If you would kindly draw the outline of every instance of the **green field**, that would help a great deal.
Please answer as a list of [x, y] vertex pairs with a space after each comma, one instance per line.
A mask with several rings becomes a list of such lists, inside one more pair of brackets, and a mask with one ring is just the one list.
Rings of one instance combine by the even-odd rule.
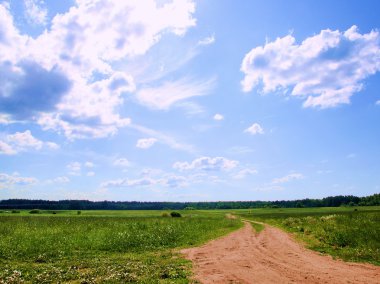
[[[27, 211], [1, 211], [0, 216], [0, 283], [124, 283], [128, 282], [141, 283], [189, 283], [191, 272], [191, 264], [178, 255], [178, 249], [198, 245], [237, 229], [242, 226], [241, 220], [225, 218], [227, 213], [246, 219], [263, 222], [279, 227], [293, 233], [308, 246], [313, 249], [349, 260], [369, 262], [380, 265], [380, 207], [340, 207], [335, 208], [265, 209], [239, 210], [199, 210], [179, 211], [183, 218], [162, 217], [163, 211], [79, 211], [40, 211], [36, 214], [31, 214]], [[263, 228], [261, 224], [251, 224], [259, 234]]]
[[321, 208], [261, 209], [242, 210], [235, 213], [246, 219], [262, 222], [276, 226], [295, 234], [298, 239], [302, 241], [311, 249], [350, 261], [363, 262], [369, 262], [380, 266], [380, 207], [373, 207], [355, 207]]
[[182, 218], [161, 217], [162, 211], [83, 211], [80, 215], [75, 211], [58, 212], [43, 211], [38, 214], [29, 214], [27, 210], [19, 213], [0, 213], [0, 283], [20, 283], [21, 280], [34, 283], [54, 283], [59, 282], [82, 283], [120, 283], [129, 282], [152, 283], [187, 283], [190, 271], [189, 262], [180, 258], [176, 252], [179, 248], [197, 245], [241, 227], [241, 221], [227, 219], [220, 213], [181, 212]]

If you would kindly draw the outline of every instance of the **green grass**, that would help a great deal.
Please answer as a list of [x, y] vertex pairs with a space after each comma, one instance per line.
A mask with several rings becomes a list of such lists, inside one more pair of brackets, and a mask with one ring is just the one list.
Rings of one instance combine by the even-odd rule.
[[353, 207], [339, 208], [313, 208], [291, 209], [264, 209], [242, 210], [234, 213], [240, 215], [245, 218], [267, 223], [281, 228], [287, 231], [294, 233], [298, 238], [306, 243], [308, 247], [322, 253], [327, 253], [331, 255], [348, 261], [367, 262], [380, 265], [380, 207]]
[[265, 226], [262, 224], [252, 221], [250, 222], [252, 226], [257, 233], [259, 233], [264, 230]]
[[149, 283], [188, 283], [190, 267], [188, 262], [177, 255], [176, 251], [181, 248], [198, 245], [236, 229], [241, 226], [241, 221], [225, 219], [223, 214], [210, 214], [197, 211], [186, 212], [180, 211], [184, 218], [161, 218], [162, 211], [141, 211], [137, 212], [123, 211], [82, 211], [79, 216], [76, 211], [57, 212], [53, 215], [47, 211], [37, 214], [30, 214], [25, 211], [16, 214], [6, 214], [0, 215], [0, 270], [0, 283], [19, 283], [21, 279], [27, 283], [46, 283], [59, 282], [82, 283], [122, 283], [126, 282]]

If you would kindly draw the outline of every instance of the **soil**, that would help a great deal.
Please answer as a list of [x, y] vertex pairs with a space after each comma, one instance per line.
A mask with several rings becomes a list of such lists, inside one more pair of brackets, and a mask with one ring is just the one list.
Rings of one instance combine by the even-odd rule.
[[293, 239], [291, 235], [276, 228], [268, 226], [260, 233], [255, 233], [250, 224], [246, 222], [244, 227], [224, 237], [212, 241], [200, 247], [181, 250], [185, 257], [193, 262], [194, 270], [194, 280], [204, 283], [282, 283], [380, 283], [380, 267], [368, 264], [351, 263], [333, 259], [329, 256], [323, 255], [307, 249]]

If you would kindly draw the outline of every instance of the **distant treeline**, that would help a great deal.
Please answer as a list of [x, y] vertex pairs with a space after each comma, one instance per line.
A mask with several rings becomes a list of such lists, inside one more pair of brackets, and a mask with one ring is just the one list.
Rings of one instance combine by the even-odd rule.
[[371, 206], [380, 205], [380, 193], [365, 197], [347, 196], [338, 196], [328, 197], [321, 199], [305, 199], [289, 201], [229, 201], [207, 202], [148, 202], [126, 201], [99, 201], [77, 200], [62, 200], [58, 201], [38, 200], [18, 199], [0, 200], [0, 209], [32, 209], [55, 210], [158, 210], [169, 209], [173, 210], [190, 209], [238, 209], [261, 208], [269, 207], [270, 208], [291, 208], [314, 207], [328, 207], [351, 206]]

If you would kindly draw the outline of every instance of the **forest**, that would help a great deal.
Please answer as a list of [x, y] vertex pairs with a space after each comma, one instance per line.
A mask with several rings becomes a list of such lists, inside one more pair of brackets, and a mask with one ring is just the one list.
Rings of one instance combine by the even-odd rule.
[[170, 210], [195, 209], [199, 210], [210, 209], [239, 209], [262, 208], [300, 208], [323, 207], [356, 206], [375, 206], [380, 205], [380, 193], [365, 197], [360, 197], [348, 195], [346, 196], [333, 196], [320, 199], [280, 200], [282, 201], [227, 201], [205, 202], [150, 202], [128, 201], [100, 201], [78, 200], [62, 200], [58, 201], [42, 200], [16, 199], [0, 200], [0, 209], [32, 209], [55, 210]]

